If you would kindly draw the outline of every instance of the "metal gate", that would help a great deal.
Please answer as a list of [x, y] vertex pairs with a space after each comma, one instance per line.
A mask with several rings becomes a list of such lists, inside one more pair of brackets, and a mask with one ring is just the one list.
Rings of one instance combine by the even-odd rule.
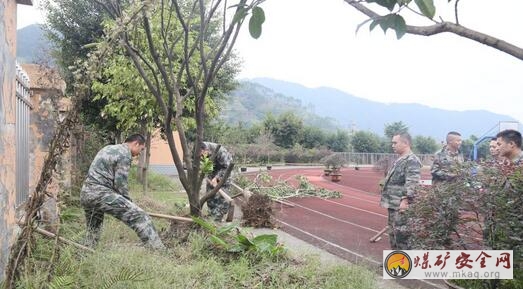
[[16, 66], [16, 206], [18, 206], [26, 201], [29, 195], [30, 156], [30, 113], [32, 106], [30, 101], [29, 78], [27, 74], [26, 74], [18, 63]]

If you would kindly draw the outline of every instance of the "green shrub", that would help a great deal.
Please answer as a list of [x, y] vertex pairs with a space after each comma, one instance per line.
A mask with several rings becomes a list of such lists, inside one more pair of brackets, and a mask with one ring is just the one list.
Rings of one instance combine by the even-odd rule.
[[523, 167], [493, 163], [483, 163], [479, 165], [472, 163], [465, 163], [460, 169], [460, 174], [454, 181], [438, 184], [420, 192], [415, 201], [407, 212], [409, 220], [410, 240], [413, 249], [439, 250], [443, 249], [458, 250], [513, 250], [515, 280], [505, 280], [501, 282], [489, 280], [482, 282], [463, 280], [459, 281], [460, 285], [465, 283], [467, 288], [501, 288], [506, 289], [523, 288], [523, 211]]

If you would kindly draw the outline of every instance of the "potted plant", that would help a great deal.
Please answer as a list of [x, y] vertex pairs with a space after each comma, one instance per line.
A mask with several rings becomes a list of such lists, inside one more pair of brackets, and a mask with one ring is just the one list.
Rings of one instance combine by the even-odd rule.
[[337, 182], [341, 180], [341, 175], [340, 171], [343, 166], [345, 165], [346, 161], [346, 160], [343, 154], [339, 153], [333, 153], [323, 158], [321, 161], [324, 164], [326, 168], [324, 172], [326, 176], [330, 176], [333, 182]]
[[332, 170], [329, 166], [325, 166], [327, 167], [324, 169], [324, 175], [326, 176], [330, 176], [331, 172], [332, 174]]
[[340, 172], [340, 168], [333, 168], [332, 172], [330, 173], [331, 181], [336, 182], [342, 181], [341, 180], [341, 176], [342, 176]]

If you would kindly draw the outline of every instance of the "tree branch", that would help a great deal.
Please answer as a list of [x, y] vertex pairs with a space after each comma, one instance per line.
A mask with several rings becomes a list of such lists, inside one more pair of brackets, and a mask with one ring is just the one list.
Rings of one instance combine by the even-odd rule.
[[[407, 25], [406, 29], [406, 33], [418, 35], [429, 36], [445, 32], [449, 32], [468, 39], [475, 41], [511, 55], [523, 61], [523, 49], [510, 43], [489, 35], [479, 32], [451, 22], [442, 22], [440, 23], [428, 26], [415, 26]], [[380, 15], [359, 2], [355, 0], [344, 0], [345, 2], [364, 14], [373, 19], [381, 17]]]

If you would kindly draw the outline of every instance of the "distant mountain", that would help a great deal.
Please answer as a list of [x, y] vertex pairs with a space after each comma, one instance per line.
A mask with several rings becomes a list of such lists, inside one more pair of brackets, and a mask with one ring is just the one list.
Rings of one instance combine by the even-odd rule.
[[235, 124], [241, 122], [248, 125], [263, 121], [266, 115], [270, 113], [276, 116], [289, 111], [294, 113], [303, 119], [305, 125], [313, 126], [328, 130], [333, 131], [340, 126], [334, 118], [326, 117], [322, 117], [312, 112], [313, 108], [312, 106], [307, 107], [302, 105], [302, 101], [276, 92], [271, 89], [257, 83], [246, 81], [242, 81], [237, 89], [236, 89], [228, 96], [222, 112], [222, 119], [228, 123]]
[[467, 139], [470, 135], [481, 136], [501, 121], [517, 121], [513, 118], [505, 115], [498, 114], [483, 110], [455, 111], [439, 109], [417, 104], [401, 104], [397, 103], [387, 104], [368, 100], [354, 96], [336, 89], [326, 87], [314, 88], [308, 88], [299, 84], [266, 78], [257, 78], [250, 80], [271, 89], [276, 92], [301, 101], [304, 106], [313, 107], [313, 112], [320, 116], [336, 119], [345, 129], [353, 127], [358, 130], [368, 130], [383, 136], [385, 124], [401, 121], [407, 125], [412, 135], [432, 136], [437, 140], [443, 140], [447, 132], [453, 130], [458, 131]]
[[18, 62], [23, 63], [34, 63], [43, 58], [49, 50], [49, 44], [48, 40], [44, 37], [44, 32], [41, 25], [34, 24], [25, 27], [21, 29], [17, 30], [17, 51], [16, 53]]

